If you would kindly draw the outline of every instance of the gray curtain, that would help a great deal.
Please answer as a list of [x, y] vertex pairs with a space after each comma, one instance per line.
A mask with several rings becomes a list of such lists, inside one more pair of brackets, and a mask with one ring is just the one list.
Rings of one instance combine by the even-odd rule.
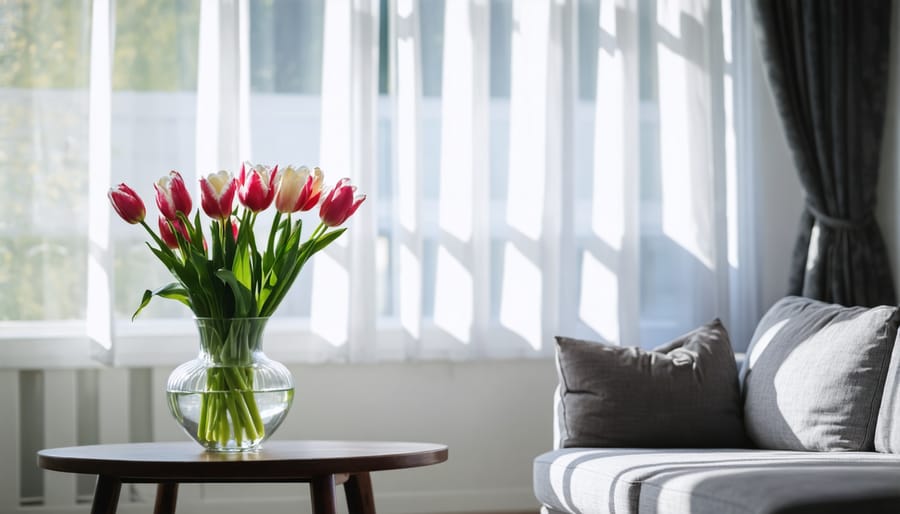
[[841, 304], [870, 306], [895, 303], [895, 292], [889, 260], [881, 233], [874, 216], [888, 77], [892, 0], [754, 0], [756, 21], [769, 79], [806, 197], [806, 201], [791, 265], [790, 293]]

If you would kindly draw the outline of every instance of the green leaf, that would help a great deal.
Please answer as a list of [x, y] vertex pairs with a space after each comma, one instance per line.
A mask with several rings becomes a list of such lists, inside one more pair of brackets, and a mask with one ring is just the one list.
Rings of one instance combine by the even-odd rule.
[[[335, 230], [323, 234], [315, 240], [308, 241], [300, 248], [306, 252], [305, 258], [307, 259], [314, 254], [326, 247], [346, 231], [346, 228], [342, 228]], [[307, 245], [311, 245], [309, 249]]]
[[191, 307], [191, 303], [189, 295], [186, 289], [179, 283], [174, 282], [162, 287], [153, 292], [154, 295], [164, 298], [178, 301], [190, 308]]
[[142, 296], [142, 298], [139, 306], [132, 316], [131, 320], [133, 321], [136, 317], [150, 302], [152, 298], [153, 294], [151, 290], [145, 290]]
[[[224, 262], [222, 267], [232, 270], [236, 252], [237, 244], [234, 237], [224, 237], [225, 245]], [[231, 219], [228, 219], [225, 224], [224, 233], [230, 236], [233, 231]], [[239, 229], [243, 230], [243, 225], [239, 225]]]
[[221, 269], [216, 272], [217, 277], [231, 288], [235, 299], [235, 312], [234, 317], [252, 317], [256, 315], [254, 298], [251, 290], [241, 283], [231, 270]]
[[234, 274], [239, 282], [249, 289], [251, 285], [251, 278], [250, 249], [245, 246], [237, 248], [232, 268]]
[[[267, 243], [266, 251], [262, 258], [263, 271], [262, 269], [264, 275], [268, 273], [274, 260], [274, 243], [276, 234], [280, 225], [281, 215], [281, 211], [276, 211], [270, 231]], [[288, 213], [288, 220], [290, 216]]]
[[132, 317], [132, 322], [136, 317], [150, 302], [153, 296], [159, 296], [164, 298], [178, 301], [192, 309], [192, 303], [186, 289], [179, 282], [172, 282], [153, 291], [147, 289], [143, 294], [139, 307], [134, 313]]
[[212, 240], [212, 259], [218, 269], [219, 268], [224, 267], [224, 254], [222, 244], [223, 241], [219, 223], [218, 221], [213, 221], [210, 225], [211, 236]]
[[192, 242], [195, 248], [200, 252], [206, 255], [206, 250], [204, 247], [203, 242], [204, 238], [202, 228], [201, 219], [199, 214], [200, 210], [198, 209], [195, 214], [194, 221], [194, 232], [192, 235]]

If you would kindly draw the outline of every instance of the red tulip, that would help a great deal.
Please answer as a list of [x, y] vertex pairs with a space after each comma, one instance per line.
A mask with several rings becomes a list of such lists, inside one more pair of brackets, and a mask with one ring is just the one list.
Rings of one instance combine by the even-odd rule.
[[145, 217], [146, 211], [144, 203], [138, 195], [129, 187], [125, 183], [121, 183], [108, 191], [108, 197], [114, 209], [123, 220], [131, 224], [136, 224], [142, 222]]
[[185, 240], [190, 241], [190, 236], [185, 226], [178, 220], [167, 220], [164, 216], [160, 216], [158, 221], [159, 229], [161, 237], [168, 247], [172, 249], [179, 249], [178, 239], [172, 229], [173, 226], [182, 236]]
[[350, 184], [350, 178], [342, 178], [328, 194], [321, 205], [319, 214], [322, 221], [326, 226], [335, 227], [341, 225], [353, 214], [366, 198], [365, 194], [356, 195], [356, 187]]
[[275, 200], [276, 209], [283, 213], [290, 213], [300, 211], [308, 211], [318, 204], [323, 189], [324, 175], [320, 168], [316, 167], [312, 173], [305, 165], [298, 168], [289, 165], [281, 171], [277, 178], [275, 190]]
[[[264, 165], [253, 165], [246, 163], [242, 166], [238, 182], [238, 196], [241, 203], [253, 212], [259, 212], [264, 210], [270, 206], [274, 198], [275, 192], [274, 184], [278, 171], [277, 165], [272, 169]], [[249, 164], [250, 170], [246, 169]]]
[[232, 215], [234, 194], [237, 190], [237, 183], [232, 175], [224, 169], [216, 173], [210, 174], [206, 177], [200, 179], [201, 193], [201, 204], [202, 208], [207, 215], [212, 218], [225, 221]]
[[192, 201], [182, 178], [178, 171], [172, 170], [169, 175], [161, 177], [154, 185], [157, 193], [156, 198], [157, 205], [161, 213], [169, 220], [178, 220], [177, 214], [181, 213], [188, 217], [192, 209]]

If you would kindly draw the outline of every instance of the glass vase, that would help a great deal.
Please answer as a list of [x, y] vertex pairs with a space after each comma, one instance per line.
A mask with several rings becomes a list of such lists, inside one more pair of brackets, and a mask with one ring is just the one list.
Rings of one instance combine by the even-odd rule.
[[197, 318], [196, 323], [200, 336], [200, 351], [198, 357], [177, 367], [170, 375], [167, 384], [167, 395], [170, 411], [181, 426], [194, 439], [209, 451], [232, 452], [253, 451], [275, 431], [285, 418], [293, 400], [294, 385], [291, 375], [285, 366], [266, 357], [262, 350], [263, 333], [268, 318]]

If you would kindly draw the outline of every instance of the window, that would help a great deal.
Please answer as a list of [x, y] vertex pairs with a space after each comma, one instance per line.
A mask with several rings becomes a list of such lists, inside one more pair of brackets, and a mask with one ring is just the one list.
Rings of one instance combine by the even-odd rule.
[[[731, 2], [642, 2], [492, 0], [484, 4], [438, 0], [369, 1], [350, 6], [323, 1], [260, 0], [209, 7], [198, 1], [114, 2], [109, 149], [112, 182], [128, 182], [148, 200], [148, 221], [155, 223], [151, 183], [172, 168], [191, 182], [215, 169], [196, 169], [227, 154], [251, 161], [321, 165], [331, 181], [347, 174], [366, 186], [370, 199], [343, 241], [309, 263], [273, 322], [276, 339], [299, 360], [550, 356], [555, 333], [651, 346], [716, 316], [729, 317], [728, 306], [751, 291], [752, 273], [738, 264], [740, 225], [734, 151], [732, 23], [743, 23], [740, 9], [732, 21]], [[0, 151], [6, 170], [0, 194], [12, 215], [0, 220], [0, 315], [11, 343], [36, 336], [61, 345], [85, 340], [88, 291], [90, 206], [106, 200], [91, 195], [90, 117], [103, 114], [88, 101], [99, 86], [91, 81], [92, 35], [109, 28], [91, 25], [97, 6], [88, 1], [51, 4], [15, 0], [5, 8], [0, 93], [6, 121]], [[193, 335], [188, 312], [179, 304], [155, 300], [134, 324], [130, 318], [141, 292], [171, 280], [145, 247], [143, 232], [114, 220], [110, 226], [113, 339], [123, 363], [146, 358], [158, 363]]]

